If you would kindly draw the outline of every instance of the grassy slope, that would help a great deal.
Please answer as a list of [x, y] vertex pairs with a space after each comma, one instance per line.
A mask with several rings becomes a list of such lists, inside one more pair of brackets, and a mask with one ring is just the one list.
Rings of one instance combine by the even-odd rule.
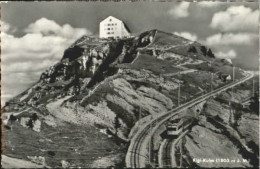
[[4, 139], [4, 147], [5, 145], [4, 153], [5, 155], [17, 158], [23, 159], [27, 159], [27, 156], [44, 156], [46, 160], [47, 166], [57, 167], [61, 166], [61, 160], [66, 160], [73, 166], [90, 167], [90, 164], [101, 156], [105, 156], [118, 153], [124, 151], [124, 146], [115, 143], [119, 142], [113, 138], [108, 138], [108, 136], [99, 132], [97, 128], [89, 126], [82, 126], [74, 125], [70, 123], [65, 123], [61, 126], [57, 126], [56, 128], [50, 127], [43, 123], [42, 130], [40, 133], [21, 127], [19, 123], [15, 121], [12, 125], [12, 130], [6, 130], [4, 133], [6, 139]]

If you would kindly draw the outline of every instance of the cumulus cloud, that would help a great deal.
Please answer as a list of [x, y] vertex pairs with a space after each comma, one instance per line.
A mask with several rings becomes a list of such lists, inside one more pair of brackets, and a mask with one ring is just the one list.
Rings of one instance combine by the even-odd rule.
[[233, 59], [237, 57], [237, 52], [236, 54], [235, 50], [232, 49], [226, 52], [219, 52], [215, 53], [215, 55], [217, 58], [226, 59]]
[[[45, 19], [47, 18], [42, 18], [32, 23], [28, 27], [24, 29], [24, 35], [20, 37], [16, 37], [9, 32], [13, 29], [8, 23], [2, 23], [4, 28], [1, 34], [2, 44], [2, 71], [4, 94], [9, 96], [8, 90], [10, 89], [10, 85], [14, 83], [16, 84], [17, 90], [20, 92], [11, 93], [15, 95], [24, 90], [24, 86], [30, 84], [38, 79], [41, 72], [53, 65], [59, 60], [61, 59], [64, 51], [68, 47], [79, 38], [84, 35], [88, 35], [92, 33], [84, 28], [73, 28], [70, 24], [60, 25], [55, 22], [56, 21]], [[23, 79], [23, 84], [19, 80], [22, 75]]]
[[257, 10], [253, 11], [251, 8], [243, 6], [230, 6], [226, 11], [222, 11], [215, 13], [213, 17], [211, 22], [210, 27], [216, 29], [223, 31], [257, 31], [258, 29], [259, 14], [259, 10]]
[[207, 38], [206, 39], [206, 43], [209, 45], [249, 45], [253, 43], [258, 40], [258, 36], [257, 34], [249, 33], [236, 33], [238, 34], [231, 33], [225, 34], [217, 33], [219, 34], [215, 34]]
[[14, 27], [13, 27], [9, 24], [3, 21], [1, 21], [1, 31], [3, 32], [10, 33], [14, 33], [17, 29]]
[[189, 12], [188, 9], [190, 5], [190, 3], [188, 2], [181, 2], [181, 3], [173, 8], [168, 12], [172, 17], [176, 19], [180, 18], [184, 18], [188, 16], [189, 16]]
[[49, 20], [45, 18], [42, 18], [31, 24], [25, 29], [25, 32], [30, 33], [39, 33], [43, 35], [44, 36], [56, 36], [71, 39], [77, 39], [78, 37], [88, 33], [86, 29], [80, 28], [74, 28], [68, 24], [61, 26], [54, 21], [53, 20]]
[[[2, 58], [4, 63], [7, 62], [9, 66], [6, 66], [5, 71], [11, 72], [16, 71], [26, 71], [26, 70], [30, 71], [44, 69], [53, 64], [54, 61], [61, 59], [64, 50], [76, 40], [80, 37], [86, 34], [91, 34], [88, 30], [81, 28], [74, 28], [67, 24], [62, 26], [58, 25], [55, 21], [46, 19], [47, 18], [42, 18], [29, 25], [25, 30], [26, 34], [21, 37], [16, 37], [10, 34], [4, 32], [1, 34], [2, 42], [3, 57]], [[16, 68], [12, 65], [21, 65]], [[29, 69], [25, 67], [32, 67]]]
[[196, 41], [198, 38], [196, 34], [193, 34], [189, 32], [174, 32], [175, 35], [181, 36], [192, 41]]
[[223, 4], [226, 4], [222, 2], [210, 1], [200, 1], [195, 3], [197, 4], [197, 5], [204, 8], [212, 8], [220, 6]]

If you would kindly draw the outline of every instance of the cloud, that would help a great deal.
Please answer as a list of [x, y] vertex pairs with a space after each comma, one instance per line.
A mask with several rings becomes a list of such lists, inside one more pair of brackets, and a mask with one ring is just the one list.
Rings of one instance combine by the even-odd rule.
[[[17, 88], [16, 92], [11, 94], [16, 95], [23, 90], [29, 86], [27, 85], [33, 83], [31, 82], [36, 82], [42, 72], [48, 68], [56, 63], [62, 58], [64, 50], [70, 46], [74, 42], [83, 35], [88, 35], [92, 33], [84, 28], [73, 28], [70, 24], [60, 25], [55, 22], [56, 21], [45, 19], [47, 18], [42, 18], [32, 23], [28, 27], [24, 29], [24, 35], [20, 37], [16, 37], [9, 32], [13, 29], [8, 23], [4, 23], [2, 27], [5, 27], [1, 33], [2, 47], [2, 67], [3, 87], [6, 92], [4, 94], [9, 96], [11, 89], [13, 83]], [[21, 76], [23, 80], [20, 82]]]
[[8, 33], [12, 33], [16, 32], [17, 28], [13, 27], [9, 24], [3, 21], [1, 21], [1, 31], [4, 32]]
[[13, 97], [25, 90], [30, 86], [31, 86], [36, 82], [38, 81], [41, 73], [39, 72], [19, 72], [15, 73], [2, 73], [3, 80], [1, 82], [2, 87], [1, 92], [1, 105], [5, 105], [2, 103], [4, 103]]
[[215, 53], [215, 55], [217, 58], [226, 59], [233, 59], [237, 57], [237, 52], [236, 54], [235, 50], [232, 49], [227, 52], [219, 52]]
[[74, 28], [68, 24], [66, 24], [62, 26], [58, 25], [55, 21], [46, 19], [47, 18], [42, 18], [31, 24], [25, 29], [25, 32], [30, 33], [39, 33], [43, 35], [44, 36], [56, 36], [71, 39], [76, 39], [81, 36], [91, 32], [87, 32], [87, 30], [82, 28]]
[[257, 34], [249, 33], [242, 33], [232, 34], [234, 33], [223, 34], [217, 33], [219, 34], [215, 34], [207, 38], [206, 39], [206, 43], [209, 45], [249, 45], [253, 43], [258, 40], [258, 36]]
[[226, 11], [222, 11], [215, 13], [213, 17], [211, 22], [210, 27], [216, 29], [223, 31], [257, 31], [258, 29], [259, 15], [259, 10], [257, 10], [253, 11], [251, 8], [243, 6], [230, 6]]
[[196, 41], [198, 39], [196, 34], [193, 34], [189, 32], [174, 32], [175, 35], [181, 36], [192, 41]]
[[204, 8], [212, 8], [220, 6], [224, 4], [226, 3], [220, 2], [213, 1], [215, 2], [209, 1], [201, 1], [203, 2], [200, 1], [195, 3], [197, 4], [197, 5]]
[[180, 18], [184, 18], [189, 16], [189, 12], [188, 9], [190, 5], [190, 3], [188, 2], [181, 2], [181, 3], [170, 10], [169, 11], [168, 13], [174, 18], [176, 19]]
[[[46, 19], [47, 18], [42, 18], [29, 25], [25, 30], [26, 34], [21, 37], [16, 37], [8, 33], [2, 32], [1, 36], [2, 40], [2, 47], [3, 55], [2, 57], [3, 63], [9, 63], [3, 65], [3, 69], [8, 72], [19, 71], [33, 70], [38, 71], [45, 69], [54, 64], [53, 62], [58, 61], [62, 57], [64, 50], [72, 44], [76, 40], [80, 37], [86, 34], [91, 34], [88, 30], [81, 28], [74, 28], [67, 24], [62, 26], [58, 25], [55, 21]], [[14, 65], [21, 65], [18, 67], [12, 66]], [[29, 66], [31, 68], [26, 68]]]

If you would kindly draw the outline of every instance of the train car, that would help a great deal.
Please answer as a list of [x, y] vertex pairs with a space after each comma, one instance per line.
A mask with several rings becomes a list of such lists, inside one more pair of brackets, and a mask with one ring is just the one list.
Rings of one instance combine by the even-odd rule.
[[166, 124], [167, 126], [166, 125], [167, 131], [167, 135], [178, 135], [181, 131], [180, 132], [181, 128], [179, 127], [182, 122], [181, 123], [181, 119], [173, 119], [175, 120], [171, 120]]
[[177, 119], [173, 119], [175, 120], [170, 120], [167, 124], [167, 135], [172, 136], [178, 136], [180, 133], [191, 125], [192, 121], [191, 119], [187, 120]]

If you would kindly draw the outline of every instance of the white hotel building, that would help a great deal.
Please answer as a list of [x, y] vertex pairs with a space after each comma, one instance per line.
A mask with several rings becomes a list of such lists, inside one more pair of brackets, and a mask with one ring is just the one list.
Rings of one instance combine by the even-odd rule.
[[102, 38], [107, 38], [111, 37], [114, 38], [118, 38], [129, 37], [130, 36], [130, 32], [126, 25], [120, 20], [112, 16], [107, 17], [107, 18], [100, 22], [99, 29], [99, 37]]

